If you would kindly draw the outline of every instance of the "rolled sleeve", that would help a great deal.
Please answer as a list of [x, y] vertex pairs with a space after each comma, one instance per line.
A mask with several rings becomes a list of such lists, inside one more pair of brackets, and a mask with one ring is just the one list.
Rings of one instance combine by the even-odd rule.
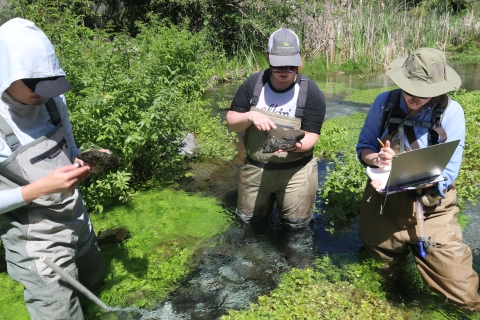
[[359, 135], [358, 141], [356, 145], [357, 155], [359, 160], [363, 166], [368, 166], [361, 158], [361, 154], [363, 149], [367, 148], [377, 152], [379, 151], [379, 145], [377, 139], [382, 137], [381, 123], [382, 117], [384, 110], [386, 101], [388, 96], [388, 91], [377, 96], [370, 108], [368, 113], [363, 127]]

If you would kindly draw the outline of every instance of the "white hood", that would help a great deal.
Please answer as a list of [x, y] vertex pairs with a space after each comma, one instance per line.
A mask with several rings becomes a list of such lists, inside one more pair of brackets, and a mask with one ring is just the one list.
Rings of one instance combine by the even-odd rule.
[[[52, 44], [41, 30], [37, 28], [33, 22], [16, 17], [0, 26], [0, 115], [12, 129], [23, 146], [52, 131], [55, 126], [51, 123], [51, 118], [44, 104], [49, 99], [42, 97], [33, 105], [26, 105], [13, 99], [5, 90], [16, 80], [28, 78], [40, 78], [60, 76], [65, 76], [65, 72], [61, 68]], [[65, 129], [68, 144], [73, 155], [79, 152], [75, 145], [68, 116], [68, 112], [64, 95], [60, 95], [54, 98], [62, 120], [62, 124]], [[6, 159], [12, 152], [0, 133], [0, 162]]]
[[15, 18], [3, 24], [0, 28], [0, 95], [16, 80], [27, 78], [41, 78], [59, 76], [65, 76], [65, 72], [61, 68], [52, 44], [43, 32], [35, 26], [34, 22], [19, 18]]

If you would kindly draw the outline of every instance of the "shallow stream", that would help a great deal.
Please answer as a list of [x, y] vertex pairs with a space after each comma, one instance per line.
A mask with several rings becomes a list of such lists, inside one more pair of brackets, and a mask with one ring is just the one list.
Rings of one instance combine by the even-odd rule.
[[[316, 216], [312, 228], [298, 232], [286, 231], [279, 227], [275, 214], [272, 215], [270, 223], [262, 228], [254, 229], [238, 220], [233, 213], [236, 204], [238, 172], [244, 157], [244, 152], [241, 142], [238, 145], [239, 155], [230, 163], [212, 161], [195, 164], [192, 168], [194, 176], [181, 182], [181, 188], [189, 192], [199, 192], [218, 198], [231, 214], [234, 221], [230, 229], [205, 244], [199, 264], [183, 282], [178, 289], [153, 311], [148, 312], [135, 319], [217, 319], [231, 309], [245, 309], [260, 296], [267, 293], [276, 287], [281, 275], [294, 267], [301, 268], [308, 266], [318, 257], [327, 254], [331, 255], [342, 254], [355, 261], [362, 244], [357, 235], [357, 223], [345, 230], [337, 230], [332, 234], [325, 230], [330, 225], [320, 216]], [[381, 74], [366, 78], [338, 74], [331, 76], [313, 79], [321, 83], [327, 83], [361, 89], [390, 86], [391, 82]], [[468, 204], [464, 212], [472, 219], [464, 232], [464, 241], [471, 246], [477, 271], [480, 271], [480, 210], [478, 205]], [[345, 94], [325, 94], [327, 102], [327, 119], [358, 112], [368, 112], [369, 106], [344, 101]], [[461, 76], [463, 83], [462, 87], [469, 90], [480, 90], [480, 64], [459, 64], [454, 67]], [[224, 116], [226, 111], [217, 109], [217, 101], [232, 99], [238, 84], [228, 85], [211, 89], [205, 94], [205, 98], [211, 99], [213, 109]], [[319, 181], [322, 185], [326, 175], [326, 163], [319, 160]]]

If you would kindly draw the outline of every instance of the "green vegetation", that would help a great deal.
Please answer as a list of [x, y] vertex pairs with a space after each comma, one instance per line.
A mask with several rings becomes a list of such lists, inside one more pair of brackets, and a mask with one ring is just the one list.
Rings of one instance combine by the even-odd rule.
[[2, 293], [0, 296], [0, 315], [2, 319], [29, 320], [30, 318], [29, 314], [25, 306], [23, 298], [23, 286], [20, 284], [12, 280], [6, 271], [0, 272], [0, 280], [3, 288]]
[[225, 230], [230, 224], [228, 216], [215, 199], [187, 194], [183, 192], [166, 189], [144, 192], [133, 197], [128, 205], [118, 206], [102, 215], [93, 215], [92, 220], [97, 231], [124, 227], [130, 231], [132, 237], [120, 244], [110, 244], [102, 246], [103, 255], [109, 270], [105, 286], [98, 297], [108, 305], [120, 307], [135, 306], [146, 308], [155, 306], [171, 291], [177, 286], [177, 282], [190, 272], [190, 267], [196, 263], [195, 253], [206, 240]]
[[379, 94], [383, 92], [393, 90], [399, 88], [396, 86], [389, 86], [391, 87], [383, 88], [379, 88], [363, 90], [358, 90], [351, 94], [347, 96], [346, 96], [344, 100], [358, 103], [367, 104], [371, 104], [373, 100], [372, 97], [374, 98], [375, 97]]
[[[125, 243], [101, 246], [110, 272], [105, 286], [98, 294], [105, 303], [114, 306], [153, 307], [178, 285], [196, 262], [196, 253], [207, 240], [229, 226], [228, 216], [215, 200], [159, 187], [186, 175], [187, 159], [177, 152], [182, 139], [187, 132], [193, 133], [199, 146], [194, 160], [210, 158], [231, 160], [234, 154], [235, 135], [228, 132], [220, 117], [213, 115], [202, 95], [208, 86], [243, 78], [268, 64], [263, 56], [268, 35], [281, 26], [292, 28], [300, 35], [304, 57], [309, 61], [303, 72], [309, 74], [354, 70], [363, 76], [386, 66], [394, 59], [422, 46], [431, 46], [447, 51], [452, 60], [480, 57], [480, 32], [476, 23], [480, 8], [473, 0], [378, 1], [301, 0], [297, 1], [253, 0], [231, 3], [223, 1], [163, 0], [93, 0], [60, 1], [52, 0], [9, 0], [10, 7], [0, 7], [0, 20], [5, 21], [13, 14], [34, 21], [51, 38], [73, 89], [66, 95], [78, 145], [84, 149], [91, 146], [107, 148], [126, 160], [121, 170], [92, 177], [81, 187], [97, 231], [126, 226], [132, 235]], [[284, 276], [281, 285], [268, 296], [263, 296], [247, 311], [232, 311], [224, 319], [370, 318], [435, 319], [476, 317], [444, 303], [441, 298], [426, 291], [412, 263], [408, 264], [400, 277], [394, 277], [371, 259], [364, 260], [324, 257], [312, 268], [292, 271]], [[360, 198], [367, 177], [357, 159], [354, 146], [365, 116], [357, 115], [326, 121], [315, 155], [331, 160], [331, 166], [321, 193], [325, 215], [332, 220], [332, 232], [358, 215]], [[480, 104], [480, 92], [453, 94], [464, 108], [467, 120], [467, 140], [463, 166], [459, 178], [458, 195], [464, 200], [478, 198], [480, 172], [478, 162], [480, 119], [474, 108]], [[6, 319], [29, 319], [23, 302], [21, 285], [14, 283], [2, 268], [0, 275], [4, 289], [0, 298], [0, 315]], [[347, 95], [346, 100], [369, 104], [379, 92], [390, 88], [356, 91], [348, 87], [328, 84], [319, 86], [327, 93]], [[95, 319], [101, 312], [91, 302], [85, 301], [87, 315]], [[384, 286], [399, 288], [399, 292], [385, 293]], [[218, 108], [228, 108], [229, 101], [222, 101]]]
[[318, 198], [321, 203], [321, 208], [326, 208], [320, 213], [330, 218], [332, 226], [331, 232], [335, 224], [345, 225], [354, 217], [358, 216], [360, 209], [360, 201], [366, 181], [366, 177], [363, 166], [358, 161], [355, 146], [360, 131], [363, 125], [365, 118], [365, 114], [355, 114], [351, 116], [334, 118], [325, 122], [322, 128], [322, 133], [314, 149], [314, 154], [321, 158], [330, 159], [331, 163], [328, 169], [327, 174]]
[[480, 194], [480, 165], [478, 161], [480, 154], [480, 116], [478, 112], [478, 107], [480, 104], [480, 91], [469, 92], [461, 91], [452, 95], [452, 98], [459, 102], [462, 106], [464, 110], [466, 122], [466, 140], [461, 170], [458, 177], [456, 187], [458, 195], [462, 201], [468, 200], [474, 203]]
[[83, 149], [94, 146], [110, 149], [115, 154], [124, 159], [124, 165], [119, 171], [92, 176], [80, 189], [91, 212], [102, 212], [104, 208], [116, 203], [126, 201], [134, 191], [144, 186], [173, 181], [185, 174], [185, 159], [178, 151], [185, 133], [193, 133], [198, 144], [197, 157], [212, 157], [228, 160], [233, 159], [235, 135], [229, 132], [218, 116], [214, 116], [201, 97], [206, 85], [214, 75], [214, 66], [222, 66], [227, 70], [229, 64], [222, 52], [217, 52], [209, 43], [204, 32], [193, 33], [151, 16], [146, 22], [136, 24], [138, 32], [135, 38], [105, 29], [92, 29], [85, 27], [83, 18], [72, 13], [80, 8], [89, 13], [88, 0], [57, 6], [57, 1], [43, 0], [34, 2], [18, 1], [14, 7], [20, 16], [33, 20], [50, 37], [56, 48], [57, 53], [73, 87], [66, 95], [69, 104], [70, 118], [78, 146]]
[[[221, 320], [294, 319], [437, 319], [479, 319], [479, 315], [469, 311], [460, 309], [450, 304], [445, 303], [443, 298], [428, 291], [424, 286], [413, 261], [394, 270], [382, 268], [382, 264], [371, 259], [360, 258], [359, 262], [353, 263], [340, 256], [331, 257], [327, 256], [317, 260], [315, 267], [304, 269], [293, 269], [288, 273], [283, 275], [281, 282], [278, 287], [267, 295], [259, 297], [257, 303], [252, 304], [248, 310], [232, 311]], [[385, 293], [385, 286], [395, 291]]]
[[[206, 244], [207, 240], [224, 231], [231, 224], [229, 216], [215, 199], [194, 195], [189, 195], [181, 191], [165, 188], [161, 190], [145, 191], [133, 196], [128, 204], [118, 206], [101, 214], [90, 216], [97, 232], [118, 228], [126, 228], [130, 233], [129, 238], [120, 243], [101, 243], [102, 254], [107, 265], [108, 274], [104, 285], [100, 292], [95, 292], [106, 305], [113, 307], [140, 307], [146, 309], [155, 306], [178, 286], [179, 280], [183, 279], [197, 262], [198, 251]], [[2, 319], [30, 319], [23, 301], [23, 287], [11, 279], [2, 266], [1, 278], [3, 289], [0, 298], [0, 315]], [[95, 316], [103, 313], [99, 307], [83, 296], [80, 297], [87, 319], [96, 319]]]

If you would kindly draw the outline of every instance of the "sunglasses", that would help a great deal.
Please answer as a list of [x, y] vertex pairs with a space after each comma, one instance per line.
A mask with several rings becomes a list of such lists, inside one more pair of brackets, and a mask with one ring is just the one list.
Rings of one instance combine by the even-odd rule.
[[290, 73], [295, 72], [299, 69], [298, 68], [297, 66], [288, 66], [278, 67], [270, 66], [270, 68], [271, 72], [276, 73]]
[[405, 91], [404, 92], [405, 94], [411, 97], [416, 97], [420, 99], [429, 99], [432, 97], [421, 97], [413, 95]]

